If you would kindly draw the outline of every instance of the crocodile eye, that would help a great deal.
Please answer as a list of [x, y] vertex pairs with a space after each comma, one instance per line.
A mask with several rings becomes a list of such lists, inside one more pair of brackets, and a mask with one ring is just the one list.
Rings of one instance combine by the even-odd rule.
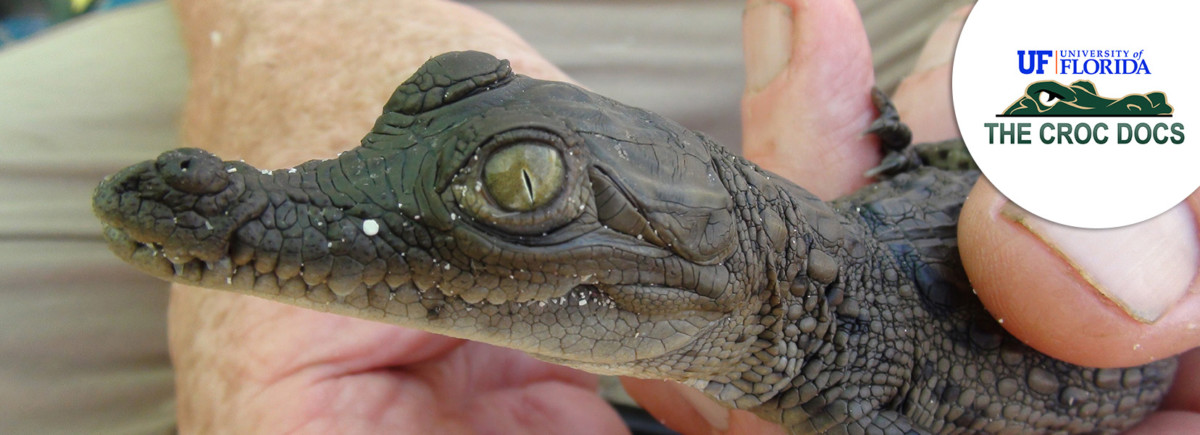
[[501, 207], [509, 211], [524, 212], [534, 210], [554, 199], [561, 189], [565, 176], [565, 167], [559, 152], [553, 148], [541, 145], [517, 144], [503, 149], [491, 155], [484, 168], [483, 180], [489, 193]]
[[1039, 99], [1043, 106], [1052, 106], [1056, 104], [1060, 98], [1059, 96], [1047, 91], [1043, 91], [1039, 92]]

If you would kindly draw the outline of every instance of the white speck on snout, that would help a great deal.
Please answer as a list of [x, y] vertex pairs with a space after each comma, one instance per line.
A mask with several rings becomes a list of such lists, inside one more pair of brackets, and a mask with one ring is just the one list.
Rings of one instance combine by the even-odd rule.
[[210, 35], [210, 42], [213, 47], [220, 47], [223, 37], [221, 33], [217, 31], [211, 31], [209, 37]]
[[228, 173], [235, 173], [237, 172], [237, 168], [231, 167], [229, 168], [227, 168], [226, 171]]
[[368, 219], [363, 221], [362, 228], [365, 235], [372, 236], [377, 235], [380, 228], [378, 222], [373, 219]]

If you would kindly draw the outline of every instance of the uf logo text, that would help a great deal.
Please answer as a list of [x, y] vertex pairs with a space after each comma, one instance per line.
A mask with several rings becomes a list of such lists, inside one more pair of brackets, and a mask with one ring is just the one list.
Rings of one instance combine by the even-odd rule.
[[1036, 72], [1036, 74], [1044, 74], [1044, 65], [1050, 62], [1048, 58], [1053, 56], [1053, 51], [1049, 50], [1031, 50], [1027, 52], [1026, 50], [1018, 50], [1018, 61], [1019, 71], [1023, 74], [1030, 74]]

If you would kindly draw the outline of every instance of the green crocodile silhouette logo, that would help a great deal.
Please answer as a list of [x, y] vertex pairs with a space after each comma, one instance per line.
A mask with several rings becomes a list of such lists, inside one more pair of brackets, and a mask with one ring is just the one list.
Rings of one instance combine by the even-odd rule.
[[1094, 84], [1086, 80], [1079, 80], [1067, 86], [1055, 81], [1042, 81], [1031, 83], [1027, 88], [1025, 94], [1009, 106], [1000, 116], [1170, 116], [1174, 109], [1167, 103], [1165, 93], [1156, 91], [1143, 94], [1130, 94], [1118, 99], [1106, 98], [1098, 95]]

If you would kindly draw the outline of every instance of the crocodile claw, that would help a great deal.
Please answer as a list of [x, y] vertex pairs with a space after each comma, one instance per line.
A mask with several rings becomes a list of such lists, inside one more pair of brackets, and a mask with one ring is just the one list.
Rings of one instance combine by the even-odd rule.
[[863, 134], [874, 134], [879, 138], [884, 149], [892, 151], [904, 150], [911, 142], [912, 138], [911, 131], [907, 125], [900, 121], [898, 111], [885, 93], [876, 87], [872, 89], [872, 102], [880, 113]]

